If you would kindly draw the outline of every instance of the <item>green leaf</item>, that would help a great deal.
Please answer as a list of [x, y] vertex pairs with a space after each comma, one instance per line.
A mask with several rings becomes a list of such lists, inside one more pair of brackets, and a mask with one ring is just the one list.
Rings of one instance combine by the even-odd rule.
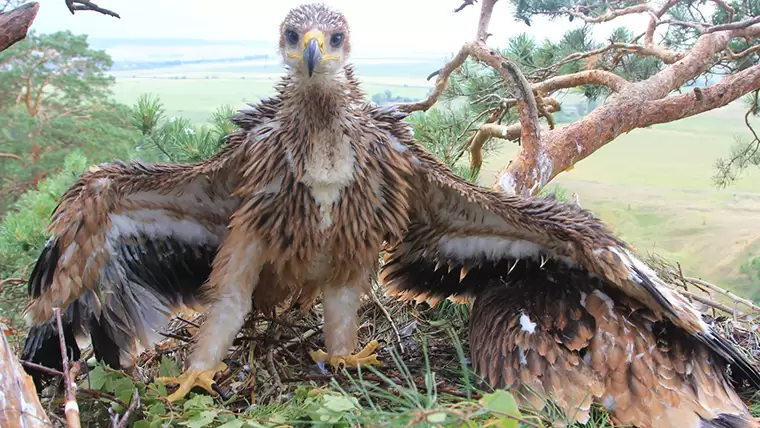
[[233, 419], [223, 424], [218, 426], [217, 428], [239, 428], [246, 424], [245, 423], [245, 422], [238, 419]]
[[213, 398], [206, 395], [196, 394], [192, 397], [183, 404], [183, 409], [187, 411], [194, 408], [198, 409], [202, 409], [210, 407], [213, 405]]
[[163, 403], [156, 403], [155, 405], [151, 406], [148, 412], [150, 414], [158, 414], [156, 415], [164, 414], [166, 413], [166, 409]]
[[[520, 418], [522, 417], [518, 407], [517, 403], [512, 394], [504, 390], [498, 390], [493, 393], [483, 395], [481, 402], [486, 409]], [[500, 425], [503, 428], [518, 428], [518, 421], [500, 414], [495, 414], [495, 417], [501, 422]]]
[[174, 377], [179, 375], [180, 371], [178, 366], [174, 359], [164, 356], [162, 356], [158, 372], [158, 376], [163, 377]]
[[329, 410], [342, 413], [357, 408], [354, 404], [348, 397], [331, 395], [326, 395], [322, 398], [324, 399], [323, 406]]
[[445, 412], [438, 412], [430, 414], [427, 417], [427, 421], [431, 423], [433, 423], [440, 424], [445, 422], [447, 415]]
[[208, 425], [212, 423], [215, 419], [218, 413], [214, 410], [206, 410], [199, 413], [188, 420], [179, 424], [192, 428], [200, 428]]
[[106, 380], [107, 374], [101, 366], [97, 366], [92, 370], [90, 371], [89, 376], [89, 388], [96, 390], [101, 390], [105, 384]]

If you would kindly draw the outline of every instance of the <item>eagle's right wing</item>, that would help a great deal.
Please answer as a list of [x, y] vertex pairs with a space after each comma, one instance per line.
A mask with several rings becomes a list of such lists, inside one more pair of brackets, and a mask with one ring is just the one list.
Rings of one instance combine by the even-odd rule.
[[90, 335], [97, 355], [114, 368], [130, 364], [141, 348], [149, 346], [160, 337], [156, 331], [165, 327], [168, 318], [175, 310], [198, 303], [200, 286], [208, 279], [217, 247], [226, 235], [229, 218], [240, 202], [230, 194], [236, 185], [246, 142], [245, 131], [230, 134], [223, 149], [208, 160], [194, 164], [109, 163], [92, 168], [81, 176], [62, 196], [53, 214], [50, 229], [51, 237], [42, 251], [30, 276], [28, 292], [31, 300], [24, 316], [31, 329], [22, 358], [54, 366], [61, 364], [52, 308], [59, 307], [64, 315], [64, 333], [69, 351], [76, 355], [79, 351], [72, 339], [76, 336]]

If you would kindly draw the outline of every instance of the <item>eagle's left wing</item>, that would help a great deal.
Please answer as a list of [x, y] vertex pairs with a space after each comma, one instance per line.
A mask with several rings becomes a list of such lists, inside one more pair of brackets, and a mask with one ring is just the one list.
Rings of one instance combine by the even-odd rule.
[[413, 185], [417, 188], [411, 203], [408, 230], [400, 241], [389, 244], [380, 273], [380, 281], [394, 295], [403, 300], [436, 302], [441, 299], [466, 300], [478, 294], [479, 288], [507, 276], [517, 260], [531, 261], [541, 266], [547, 259], [554, 259], [598, 277], [652, 310], [659, 319], [666, 319], [702, 341], [728, 360], [742, 365], [734, 350], [703, 321], [699, 312], [684, 298], [671, 290], [655, 273], [635, 256], [631, 248], [613, 235], [606, 225], [589, 211], [572, 204], [561, 202], [549, 197], [525, 197], [510, 195], [474, 185], [460, 178], [413, 139], [411, 129], [401, 121], [405, 115], [392, 108], [374, 108], [371, 114], [385, 128], [391, 142], [409, 153], [419, 179]]

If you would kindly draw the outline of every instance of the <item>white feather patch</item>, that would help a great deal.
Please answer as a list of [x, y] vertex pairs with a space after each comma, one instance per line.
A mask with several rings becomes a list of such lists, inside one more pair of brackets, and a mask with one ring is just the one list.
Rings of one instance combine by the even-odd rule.
[[499, 237], [489, 236], [452, 237], [445, 235], [440, 238], [438, 243], [440, 253], [445, 256], [449, 257], [462, 259], [473, 258], [484, 258], [495, 261], [507, 258], [534, 258], [538, 257], [542, 247], [535, 243], [523, 240], [511, 240]]
[[531, 320], [529, 316], [522, 311], [519, 321], [521, 326], [522, 331], [526, 332], [529, 334], [534, 334], [537, 324]]

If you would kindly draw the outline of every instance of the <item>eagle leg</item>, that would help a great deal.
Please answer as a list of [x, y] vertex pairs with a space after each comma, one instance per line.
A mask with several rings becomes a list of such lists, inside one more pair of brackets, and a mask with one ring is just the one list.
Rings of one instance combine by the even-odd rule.
[[175, 377], [160, 377], [156, 379], [166, 385], [171, 385], [178, 384], [179, 386], [175, 392], [168, 396], [168, 401], [173, 402], [187, 395], [193, 387], [197, 386], [203, 388], [212, 395], [217, 395], [219, 388], [213, 378], [218, 373], [227, 369], [226, 363], [220, 363], [215, 369], [205, 371], [190, 369], [186, 371], [179, 376]]
[[340, 370], [344, 367], [348, 367], [355, 368], [361, 365], [364, 366], [369, 365], [380, 366], [383, 364], [377, 359], [377, 355], [373, 352], [380, 346], [379, 341], [372, 339], [362, 350], [355, 354], [351, 354], [340, 356], [331, 356], [322, 350], [310, 351], [309, 353], [312, 359], [316, 362], [324, 361], [330, 363], [334, 371]]

